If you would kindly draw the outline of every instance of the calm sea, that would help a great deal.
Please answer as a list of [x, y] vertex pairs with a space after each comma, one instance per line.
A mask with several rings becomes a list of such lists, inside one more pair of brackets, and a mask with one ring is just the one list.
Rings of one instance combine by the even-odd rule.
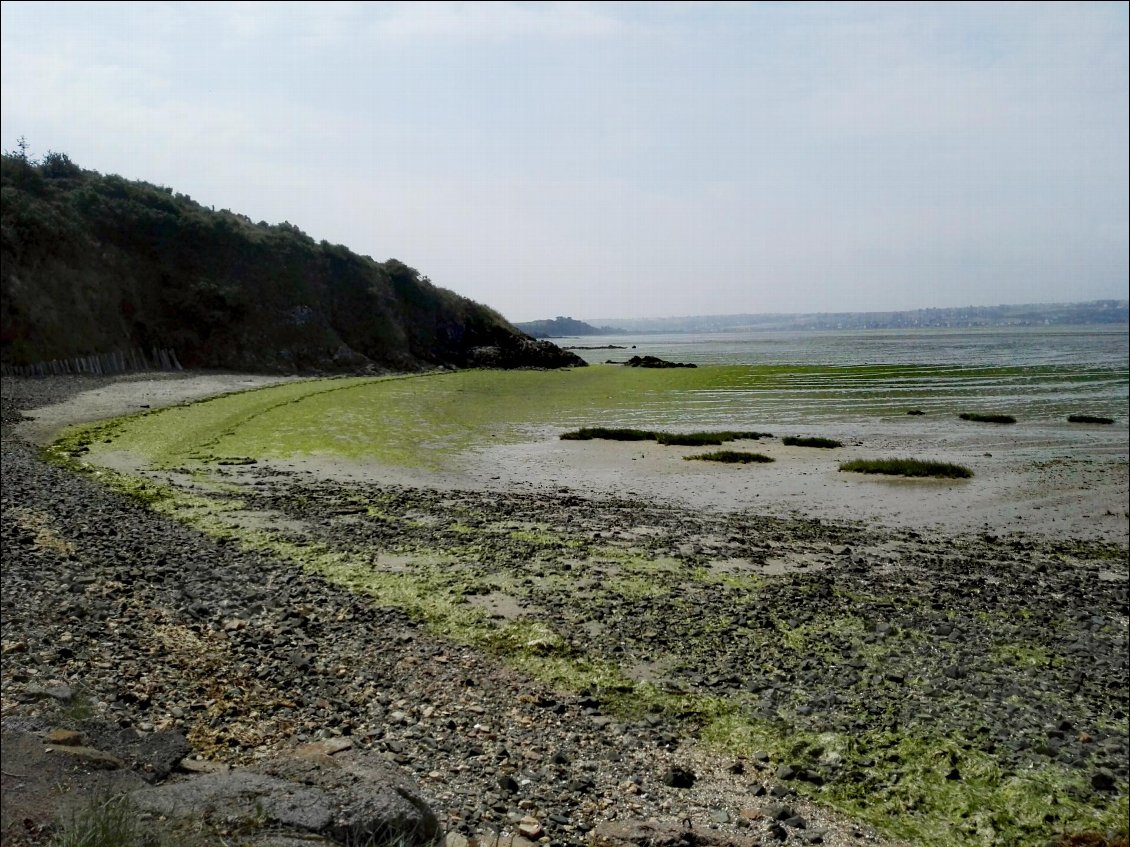
[[[853, 417], [904, 413], [911, 407], [930, 412], [961, 410], [1006, 413], [1051, 421], [1073, 413], [1114, 417], [1121, 429], [1127, 425], [1130, 354], [1127, 327], [1082, 327], [820, 331], [766, 331], [695, 334], [649, 334], [556, 339], [559, 346], [570, 347], [588, 362], [623, 361], [633, 355], [652, 355], [666, 360], [707, 365], [746, 366], [727, 389], [724, 415], [733, 416], [736, 390], [748, 412], [790, 409], [799, 418]], [[696, 396], [705, 423], [709, 423], [712, 391], [704, 390]]]

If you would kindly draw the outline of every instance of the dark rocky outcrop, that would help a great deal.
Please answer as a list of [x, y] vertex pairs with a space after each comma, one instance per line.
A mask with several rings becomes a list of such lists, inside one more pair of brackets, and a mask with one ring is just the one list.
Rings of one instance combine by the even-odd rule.
[[693, 363], [680, 363], [667, 361], [651, 355], [641, 357], [637, 355], [630, 358], [624, 364], [630, 367], [655, 368], [695, 368], [698, 366]]

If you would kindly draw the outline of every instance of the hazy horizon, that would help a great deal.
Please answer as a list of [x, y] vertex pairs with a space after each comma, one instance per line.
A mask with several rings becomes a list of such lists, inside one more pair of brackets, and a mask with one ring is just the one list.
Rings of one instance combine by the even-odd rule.
[[436, 282], [521, 322], [561, 315], [677, 316], [859, 312], [1125, 299], [1130, 268], [1130, 87], [1127, 3], [976, 3], [128, 3], [4, 2], [0, 7], [0, 104], [4, 150], [26, 137], [33, 158], [63, 151], [82, 167], [168, 186], [202, 203], [273, 223], [288, 221], [313, 236], [380, 260], [398, 257]]

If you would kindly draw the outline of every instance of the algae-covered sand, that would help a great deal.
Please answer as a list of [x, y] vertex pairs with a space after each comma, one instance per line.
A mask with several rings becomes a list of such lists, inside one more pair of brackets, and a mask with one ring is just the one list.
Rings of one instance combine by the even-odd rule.
[[[144, 415], [112, 426], [89, 444], [90, 458], [112, 466], [204, 469], [251, 458], [334, 477], [510, 490], [517, 486], [562, 486], [595, 493], [626, 494], [707, 508], [738, 509], [833, 519], [865, 519], [893, 525], [1001, 532], [1018, 531], [1126, 541], [1128, 482], [1126, 423], [1104, 430], [1083, 430], [1058, 419], [1039, 419], [1005, 428], [972, 427], [950, 415], [889, 415], [865, 392], [851, 416], [825, 420], [757, 399], [772, 393], [780, 374], [777, 368], [712, 367], [693, 370], [640, 371], [609, 366], [574, 371], [466, 372], [377, 379], [357, 378], [290, 383]], [[694, 450], [666, 445], [560, 441], [558, 435], [571, 428], [598, 425], [670, 429], [749, 429], [793, 436], [826, 437], [845, 442], [834, 456], [784, 444], [780, 438], [758, 441], [758, 451], [777, 461], [754, 468], [681, 461]], [[862, 478], [837, 472], [841, 462], [896, 456], [957, 464], [970, 468], [974, 479], [955, 481]], [[107, 413], [107, 400], [96, 392], [86, 400]], [[218, 378], [223, 389], [243, 387], [235, 378]], [[138, 412], [136, 399], [122, 403], [121, 412]]]

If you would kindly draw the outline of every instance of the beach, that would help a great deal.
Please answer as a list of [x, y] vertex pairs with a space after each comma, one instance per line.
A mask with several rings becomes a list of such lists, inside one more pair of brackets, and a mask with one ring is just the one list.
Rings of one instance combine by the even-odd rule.
[[[1124, 434], [1095, 434], [1090, 455], [1056, 432], [1017, 441], [996, 431], [940, 422], [924, 437], [849, 431], [836, 460], [878, 450], [977, 465], [970, 482], [849, 480], [817, 450], [758, 443], [780, 461], [754, 470], [682, 461], [687, 449], [541, 438], [485, 449], [457, 473], [430, 473], [322, 459], [276, 460], [219, 469], [241, 495], [219, 540], [142, 508], [85, 477], [39, 463], [31, 446], [50, 443], [65, 426], [268, 383], [245, 375], [192, 374], [123, 380], [5, 380], [4, 529], [5, 553], [5, 640], [23, 641], [26, 650], [4, 654], [4, 717], [37, 712], [28, 687], [51, 677], [84, 687], [109, 718], [144, 732], [178, 728], [202, 759], [247, 766], [295, 743], [346, 737], [411, 774], [454, 836], [516, 831], [522, 817], [536, 818], [548, 843], [587, 844], [604, 824], [650, 819], [790, 843], [895, 844], [849, 813], [870, 801], [882, 806], [875, 820], [904, 817], [922, 832], [950, 826], [926, 794], [971, 783], [963, 804], [1037, 769], [1061, 779], [1063, 826], [1114, 807], [1126, 792], [1127, 472]], [[414, 590], [429, 586], [460, 605], [441, 614], [428, 601], [384, 609], [370, 580], [331, 569], [321, 551], [356, 560]], [[86, 587], [61, 604], [79, 564], [95, 585], [129, 582], [128, 596]], [[200, 651], [140, 650], [190, 626]], [[990, 758], [1003, 777], [974, 789], [972, 767]], [[240, 531], [272, 532], [274, 548], [240, 548]], [[239, 691], [218, 705], [205, 680], [219, 677]], [[282, 625], [288, 608], [303, 608], [300, 630]], [[671, 775], [680, 767], [696, 775], [687, 787]], [[113, 609], [114, 627], [90, 609]], [[248, 676], [250, 667], [266, 662], [271, 673]], [[792, 740], [776, 747], [770, 729]], [[1047, 840], [1047, 831], [1011, 833]]]

